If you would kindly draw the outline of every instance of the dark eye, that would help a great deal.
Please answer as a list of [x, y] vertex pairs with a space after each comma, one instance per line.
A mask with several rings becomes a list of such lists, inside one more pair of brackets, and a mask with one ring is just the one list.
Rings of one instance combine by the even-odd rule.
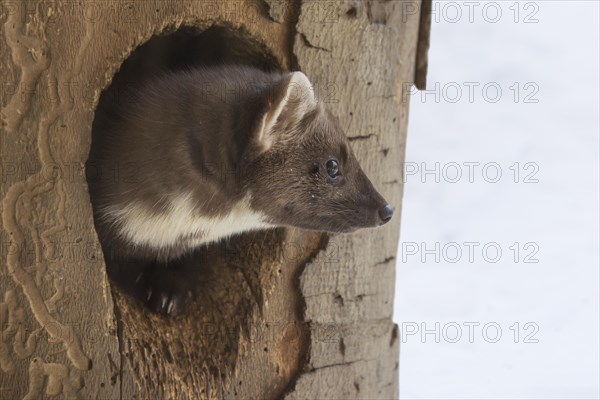
[[339, 174], [339, 166], [337, 160], [331, 159], [326, 162], [326, 168], [328, 175], [332, 178], [336, 178]]

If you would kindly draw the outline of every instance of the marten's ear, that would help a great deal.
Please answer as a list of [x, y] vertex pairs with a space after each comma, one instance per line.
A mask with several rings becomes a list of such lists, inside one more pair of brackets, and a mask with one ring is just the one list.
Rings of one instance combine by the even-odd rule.
[[258, 136], [258, 141], [264, 150], [268, 150], [277, 139], [281, 138], [287, 128], [300, 121], [305, 114], [317, 106], [317, 101], [311, 84], [306, 75], [301, 72], [293, 72], [284, 78], [271, 92], [268, 105], [259, 125]]

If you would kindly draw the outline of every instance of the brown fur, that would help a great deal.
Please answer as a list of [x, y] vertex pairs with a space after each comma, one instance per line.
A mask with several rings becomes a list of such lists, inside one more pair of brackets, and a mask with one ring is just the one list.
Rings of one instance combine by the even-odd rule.
[[[320, 103], [303, 114], [295, 114], [305, 100], [291, 101], [279, 117], [271, 133], [273, 142], [269, 150], [263, 151], [257, 137], [262, 115], [285, 95], [285, 86], [290, 74], [265, 72], [245, 67], [221, 67], [168, 73], [146, 84], [127, 105], [103, 104], [95, 124], [92, 150], [88, 162], [90, 190], [102, 241], [126, 252], [127, 243], [122, 243], [112, 230], [116, 227], [103, 219], [102, 208], [114, 203], [137, 200], [159, 213], [165, 210], [168, 195], [189, 189], [194, 195], [198, 213], [208, 216], [224, 215], [250, 191], [252, 197], [252, 208], [265, 214], [272, 224], [332, 232], [347, 232], [380, 224], [378, 210], [387, 204], [374, 188], [361, 169], [344, 134], [335, 119]], [[324, 169], [325, 162], [333, 157], [339, 161], [341, 174], [340, 182], [331, 182]], [[139, 248], [131, 251], [144, 256], [157, 250]], [[171, 256], [176, 257], [187, 249], [174, 249]], [[303, 97], [313, 95], [302, 92]]]
[[[164, 73], [148, 80], [128, 99], [102, 96], [93, 128], [93, 142], [87, 165], [89, 185], [97, 230], [107, 258], [113, 260], [139, 260], [163, 262], [176, 259], [191, 251], [187, 234], [170, 246], [133, 245], [118, 234], [120, 222], [110, 218], [105, 209], [131, 202], [143, 205], [157, 215], [167, 215], [173, 198], [183, 192], [192, 194], [194, 215], [213, 218], [225, 217], [238, 202], [250, 195], [252, 210], [263, 215], [272, 226], [291, 226], [311, 230], [334, 232], [350, 232], [360, 228], [375, 227], [388, 221], [381, 214], [388, 204], [375, 189], [360, 167], [345, 135], [334, 117], [315, 98], [304, 75], [279, 72], [269, 73], [250, 67], [222, 66]], [[339, 161], [340, 177], [335, 179], [328, 176], [325, 165], [331, 158]], [[199, 232], [190, 232], [189, 236], [198, 236]]]

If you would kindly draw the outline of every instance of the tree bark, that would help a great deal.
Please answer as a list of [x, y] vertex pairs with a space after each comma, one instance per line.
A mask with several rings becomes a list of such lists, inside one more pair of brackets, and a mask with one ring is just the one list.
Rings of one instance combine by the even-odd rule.
[[[0, 238], [0, 398], [88, 398], [111, 399], [171, 398], [259, 398], [314, 399], [398, 398], [398, 327], [391, 321], [402, 192], [402, 176], [408, 109], [406, 89], [414, 81], [420, 19], [419, 2], [387, 1], [165, 1], [2, 1], [0, 8], [0, 62], [2, 74], [2, 131], [0, 135], [0, 211], [2, 220]], [[201, 293], [185, 315], [170, 319], [151, 314], [107, 282], [102, 253], [95, 233], [84, 168], [89, 149], [94, 111], [99, 98], [130, 53], [156, 35], [167, 35], [185, 26], [200, 32], [217, 25], [248, 44], [248, 53], [240, 50], [236, 57], [285, 69], [304, 71], [312, 81], [320, 98], [339, 119], [367, 176], [397, 210], [393, 221], [381, 228], [348, 235], [329, 235], [286, 229], [242, 235], [202, 251], [198, 259], [203, 269], [198, 284]]]

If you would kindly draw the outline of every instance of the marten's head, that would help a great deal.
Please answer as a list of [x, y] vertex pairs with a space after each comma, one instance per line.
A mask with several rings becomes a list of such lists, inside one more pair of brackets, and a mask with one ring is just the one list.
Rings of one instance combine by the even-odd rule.
[[295, 72], [284, 76], [282, 80], [269, 94], [269, 99], [255, 129], [252, 156], [248, 166], [246, 185], [251, 192], [252, 208], [265, 216], [270, 223], [307, 229], [332, 232], [350, 232], [360, 228], [375, 227], [387, 222], [392, 218], [393, 208], [375, 189], [361, 168], [351, 148], [349, 141], [336, 120], [316, 98], [309, 81], [303, 73]]

